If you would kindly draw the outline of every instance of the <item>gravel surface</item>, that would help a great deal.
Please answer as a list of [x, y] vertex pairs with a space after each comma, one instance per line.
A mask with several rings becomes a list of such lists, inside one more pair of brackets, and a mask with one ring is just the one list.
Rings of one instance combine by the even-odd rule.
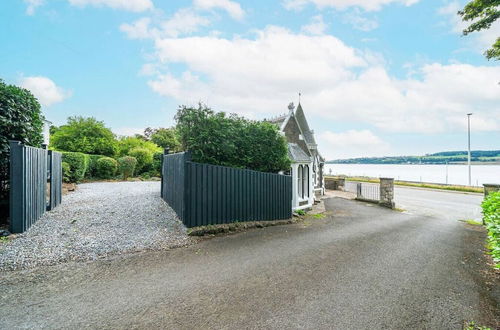
[[0, 270], [28, 268], [40, 265], [47, 265], [72, 260], [92, 260], [109, 255], [148, 249], [160, 249], [186, 245], [190, 240], [183, 225], [174, 212], [160, 197], [160, 182], [100, 182], [79, 185], [77, 190], [63, 197], [63, 203], [53, 211], [45, 213], [39, 221], [25, 233], [18, 236], [8, 243], [0, 243]]

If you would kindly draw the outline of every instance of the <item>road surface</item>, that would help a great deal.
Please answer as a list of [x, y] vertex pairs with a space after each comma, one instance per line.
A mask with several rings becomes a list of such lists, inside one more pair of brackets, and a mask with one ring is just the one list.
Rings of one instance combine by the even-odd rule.
[[237, 234], [207, 239], [185, 248], [128, 255], [86, 263], [65, 264], [31, 271], [0, 273], [0, 329], [35, 328], [244, 329], [460, 329], [466, 319], [494, 328], [500, 325], [498, 310], [500, 287], [498, 280], [492, 277], [483, 253], [485, 235], [482, 229], [461, 222], [398, 212], [362, 202], [333, 198], [326, 200], [326, 210], [332, 214], [322, 219], [310, 218], [298, 224], [257, 229]]
[[444, 218], [452, 220], [472, 220], [481, 221], [481, 203], [483, 199], [483, 194], [467, 193], [439, 190], [413, 188], [409, 188], [400, 186], [395, 186], [395, 198], [396, 206], [405, 210], [411, 213], [433, 216], [439, 218]]

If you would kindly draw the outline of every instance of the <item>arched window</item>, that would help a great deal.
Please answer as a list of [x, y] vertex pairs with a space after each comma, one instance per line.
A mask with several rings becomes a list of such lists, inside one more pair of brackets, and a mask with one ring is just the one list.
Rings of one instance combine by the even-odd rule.
[[310, 191], [309, 184], [309, 166], [307, 165], [305, 165], [303, 169], [303, 176], [302, 174], [303, 180], [303, 193], [302, 197], [304, 198], [304, 193], [308, 199], [310, 194], [309, 189]]
[[303, 181], [302, 183], [303, 166], [301, 165], [299, 165], [297, 172], [297, 188], [298, 196], [301, 197], [303, 196]]

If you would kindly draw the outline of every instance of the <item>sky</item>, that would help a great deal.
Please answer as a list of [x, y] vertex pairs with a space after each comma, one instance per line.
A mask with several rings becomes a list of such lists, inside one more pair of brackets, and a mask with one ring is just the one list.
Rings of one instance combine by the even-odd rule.
[[456, 14], [467, 2], [456, 0], [285, 0], [277, 1], [179, 0], [1, 0], [0, 5], [0, 79], [27, 88], [40, 100], [45, 117], [56, 125], [63, 125], [69, 116], [91, 116], [103, 121], [118, 135], [130, 135], [142, 132], [145, 127], [169, 127], [175, 124], [174, 115], [179, 105], [197, 105], [200, 101], [215, 110], [236, 113], [255, 120], [270, 118], [285, 113], [290, 102], [301, 103], [325, 159], [394, 155], [417, 155], [448, 150], [467, 150], [467, 113], [471, 113], [471, 143], [474, 150], [500, 149], [500, 61], [487, 61], [482, 54], [500, 34], [500, 22], [496, 22], [489, 30], [464, 37], [460, 34], [465, 25]]

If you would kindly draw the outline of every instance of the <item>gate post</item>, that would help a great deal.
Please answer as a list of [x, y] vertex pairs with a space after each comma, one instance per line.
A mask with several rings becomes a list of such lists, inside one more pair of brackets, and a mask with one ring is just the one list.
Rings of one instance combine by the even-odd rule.
[[161, 197], [164, 198], [164, 156], [169, 154], [169, 148], [164, 148], [164, 151], [161, 160]]
[[362, 198], [362, 183], [357, 183], [356, 185], [357, 197], [358, 199]]
[[379, 204], [383, 206], [391, 208], [391, 209], [395, 207], [395, 204], [393, 200], [394, 198], [394, 179], [392, 178], [380, 178], [380, 199]]
[[23, 164], [23, 146], [20, 141], [9, 140], [10, 152], [10, 183], [9, 181], [10, 189], [9, 211], [10, 221], [10, 233], [21, 233], [25, 230], [24, 207], [25, 199], [23, 193], [24, 182], [25, 178], [23, 174], [24, 165]]

